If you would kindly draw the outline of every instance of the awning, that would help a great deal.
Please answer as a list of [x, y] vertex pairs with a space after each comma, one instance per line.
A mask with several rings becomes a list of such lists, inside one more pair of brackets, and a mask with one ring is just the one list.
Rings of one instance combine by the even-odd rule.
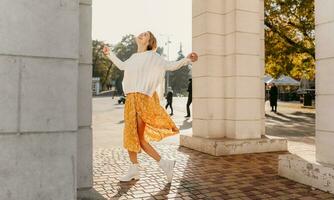
[[285, 85], [294, 86], [298, 86], [300, 85], [299, 81], [296, 80], [289, 76], [281, 75], [283, 76], [281, 76], [277, 79], [273, 79], [273, 78], [269, 80], [268, 80], [267, 84], [274, 83], [277, 85]]
[[268, 84], [273, 78], [269, 75], [265, 75], [263, 79], [265, 83], [267, 83]]

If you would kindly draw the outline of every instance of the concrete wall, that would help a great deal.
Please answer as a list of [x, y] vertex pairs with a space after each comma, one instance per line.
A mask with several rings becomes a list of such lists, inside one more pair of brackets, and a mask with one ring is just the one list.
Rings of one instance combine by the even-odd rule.
[[93, 186], [93, 177], [92, 142], [92, 130], [91, 126], [92, 122], [92, 91], [91, 87], [92, 81], [92, 41], [91, 37], [92, 27], [92, 0], [80, 0], [80, 14], [79, 18], [80, 34], [79, 64], [78, 73], [79, 71], [78, 80], [78, 121], [77, 152], [77, 168], [78, 174], [77, 178], [78, 184], [78, 188], [89, 188]]
[[[265, 31], [264, 20], [265, 16], [264, 15], [264, 0], [260, 0], [259, 3], [259, 7], [260, 25], [260, 71], [261, 69], [260, 76], [261, 74], [263, 78], [265, 74]], [[261, 134], [264, 135], [265, 135], [265, 106], [261, 106], [261, 128], [262, 126]], [[262, 87], [261, 98], [264, 102], [265, 100], [265, 87], [263, 83], [261, 87]]]
[[333, 152], [334, 140], [334, 122], [333, 124], [334, 114], [333, 106], [334, 98], [334, 81], [333, 77], [334, 71], [334, 40], [333, 36], [334, 30], [334, 13], [331, 11], [334, 6], [334, 1], [330, 0], [315, 0], [316, 32], [316, 92], [317, 94], [316, 103], [316, 157], [318, 162], [330, 164], [334, 164], [334, 156]]
[[79, 14], [79, 2], [75, 0], [65, 0], [61, 1], [47, 0], [42, 1], [30, 0], [13, 1], [9, 0], [3, 0], [0, 9], [0, 67], [0, 160], [0, 199], [15, 200], [76, 199], [76, 187], [77, 131], [78, 127], [77, 108], [79, 37], [79, 26], [78, 22]]
[[258, 0], [193, 0], [193, 50], [199, 53], [199, 61], [193, 65], [193, 135], [206, 138], [220, 138], [225, 137], [237, 139], [260, 138], [264, 130], [264, 86], [262, 79], [264, 71], [263, 66], [263, 61], [264, 55], [260, 54], [261, 44], [263, 45], [263, 26], [260, 26], [263, 20], [263, 4]]

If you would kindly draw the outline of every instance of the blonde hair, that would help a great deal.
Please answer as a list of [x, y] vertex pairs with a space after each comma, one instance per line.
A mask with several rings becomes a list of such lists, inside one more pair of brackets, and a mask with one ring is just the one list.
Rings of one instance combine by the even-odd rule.
[[154, 50], [154, 52], [157, 48], [157, 41], [155, 37], [152, 32], [148, 31], [147, 30], [148, 34], [149, 32], [150, 38], [148, 42], [147, 50]]

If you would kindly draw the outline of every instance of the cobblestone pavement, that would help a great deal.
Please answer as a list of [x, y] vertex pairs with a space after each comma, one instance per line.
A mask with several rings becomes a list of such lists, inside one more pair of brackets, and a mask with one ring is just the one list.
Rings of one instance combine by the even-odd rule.
[[[138, 156], [141, 163], [141, 180], [128, 183], [119, 183], [118, 177], [127, 171], [129, 162], [127, 153], [122, 149], [123, 105], [118, 105], [116, 99], [106, 98], [93, 98], [94, 159], [94, 187], [89, 191], [80, 191], [78, 200], [109, 199], [232, 199], [236, 200], [257, 199], [301, 199], [305, 200], [318, 199], [334, 199], [334, 195], [323, 192], [278, 176], [277, 171], [277, 157], [284, 152], [215, 157], [185, 148], [179, 147], [179, 136], [173, 136], [155, 145], [164, 157], [177, 159], [177, 163], [174, 171], [175, 175], [172, 184], [167, 184], [163, 173], [155, 162], [144, 153]], [[301, 109], [300, 104], [279, 102], [278, 113], [272, 113], [267, 102], [266, 107], [266, 134], [271, 137], [282, 137], [288, 139], [289, 151], [309, 159], [314, 159], [315, 146], [314, 141], [315, 109]], [[175, 98], [173, 119], [180, 128], [182, 133], [192, 132], [191, 126], [192, 120], [184, 118], [186, 98]]]
[[169, 158], [175, 158], [177, 161], [174, 172], [174, 178], [172, 184], [167, 184], [163, 173], [155, 162], [144, 153], [139, 155], [139, 159], [141, 163], [141, 179], [138, 181], [133, 181], [129, 183], [120, 183], [117, 178], [126, 171], [129, 164], [127, 154], [122, 148], [104, 149], [99, 149], [94, 152], [94, 189], [92, 189], [90, 195], [86, 194], [86, 198], [81, 198], [82, 200], [95, 199], [201, 199], [226, 199], [237, 200], [260, 199], [299, 199], [303, 200], [320, 199], [334, 199], [334, 195], [329, 194], [289, 180], [278, 176], [277, 173], [277, 156], [285, 152], [275, 153], [268, 153], [215, 157], [185, 148], [166, 144], [164, 145], [155, 145], [163, 156]]

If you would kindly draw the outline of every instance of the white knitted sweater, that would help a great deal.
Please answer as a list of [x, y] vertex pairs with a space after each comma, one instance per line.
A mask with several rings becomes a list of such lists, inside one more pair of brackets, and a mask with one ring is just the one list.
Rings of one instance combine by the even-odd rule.
[[165, 60], [162, 56], [157, 53], [153, 51], [144, 51], [146, 52], [135, 53], [128, 59], [124, 62], [117, 58], [116, 55], [111, 52], [109, 56], [110, 60], [121, 70], [124, 70], [123, 89], [125, 94], [136, 92], [142, 93], [147, 95], [152, 96], [155, 91], [161, 94], [159, 91], [163, 83], [164, 77], [166, 71], [173, 71], [191, 63], [191, 60], [187, 58], [184, 58], [178, 61], [169, 61]]

